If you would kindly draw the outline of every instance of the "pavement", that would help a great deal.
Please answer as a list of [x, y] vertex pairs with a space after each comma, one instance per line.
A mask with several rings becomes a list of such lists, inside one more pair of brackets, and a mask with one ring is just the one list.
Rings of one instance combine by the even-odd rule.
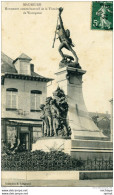
[[111, 179], [99, 179], [83, 180], [11, 180], [7, 179], [9, 180], [2, 180], [2, 187], [5, 186], [13, 186], [11, 187], [18, 186], [35, 187], [112, 187], [113, 185], [113, 180]]

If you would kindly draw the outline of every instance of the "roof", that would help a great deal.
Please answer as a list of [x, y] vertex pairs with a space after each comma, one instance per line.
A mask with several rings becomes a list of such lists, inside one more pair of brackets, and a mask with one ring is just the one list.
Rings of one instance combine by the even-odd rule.
[[33, 72], [31, 72], [31, 75], [35, 77], [46, 78], [42, 76], [37, 73]]
[[23, 53], [13, 61], [13, 65], [18, 59], [28, 60], [31, 61], [32, 59], [28, 56], [25, 54]]
[[1, 68], [1, 73], [6, 73], [4, 72], [11, 73], [17, 73], [17, 70], [7, 63], [2, 63]]
[[[14, 62], [13, 59], [12, 59], [2, 52], [1, 57], [2, 63], [1, 67], [2, 79], [2, 84], [4, 84], [4, 79], [7, 78], [19, 79], [26, 80], [38, 81], [47, 82], [54, 80], [50, 78], [47, 78], [38, 74], [39, 73], [31, 72], [31, 75], [18, 74], [18, 73], [13, 62]], [[25, 59], [25, 58], [29, 60], [29, 61], [32, 60], [30, 57], [23, 53], [17, 58], [15, 59]]]
[[13, 62], [13, 59], [12, 59], [2, 52], [1, 55], [1, 62], [2, 60], [1, 67], [1, 73], [6, 73], [4, 72], [13, 73], [17, 73], [17, 71], [15, 67], [12, 62]]
[[2, 74], [1, 78], [2, 82], [1, 80], [2, 85], [4, 85], [4, 82], [5, 78], [17, 79], [26, 80], [35, 81], [48, 82], [54, 80], [52, 78], [48, 78], [38, 75], [40, 76], [35, 76], [20, 74], [18, 74], [14, 73], [16, 74], [12, 73], [14, 74], [10, 73], [4, 73], [6, 74]]

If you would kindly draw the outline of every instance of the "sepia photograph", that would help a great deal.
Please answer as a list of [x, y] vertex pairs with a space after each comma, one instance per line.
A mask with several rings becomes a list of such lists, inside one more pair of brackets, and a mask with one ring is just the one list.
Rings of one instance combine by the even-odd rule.
[[1, 98], [1, 183], [2, 187], [113, 187], [113, 1], [47, 1], [2, 1], [1, 4]]

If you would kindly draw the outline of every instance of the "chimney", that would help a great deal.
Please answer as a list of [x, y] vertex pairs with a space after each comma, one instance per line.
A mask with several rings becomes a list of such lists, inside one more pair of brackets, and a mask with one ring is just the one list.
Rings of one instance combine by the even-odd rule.
[[30, 64], [31, 73], [32, 72], [34, 72], [34, 64]]

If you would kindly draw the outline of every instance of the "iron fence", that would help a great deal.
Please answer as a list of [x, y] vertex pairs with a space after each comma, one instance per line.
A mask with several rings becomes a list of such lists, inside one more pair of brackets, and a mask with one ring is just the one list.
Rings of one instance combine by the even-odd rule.
[[1, 162], [2, 171], [3, 170], [20, 171], [24, 171], [31, 170], [35, 171], [62, 170], [112, 170], [113, 168], [113, 162], [111, 158], [107, 159], [101, 158], [103, 159], [94, 158], [96, 159], [87, 159], [85, 160], [72, 158], [71, 156], [62, 152], [51, 152], [47, 153], [42, 151], [35, 151], [33, 152], [26, 152], [8, 155], [2, 155]]

